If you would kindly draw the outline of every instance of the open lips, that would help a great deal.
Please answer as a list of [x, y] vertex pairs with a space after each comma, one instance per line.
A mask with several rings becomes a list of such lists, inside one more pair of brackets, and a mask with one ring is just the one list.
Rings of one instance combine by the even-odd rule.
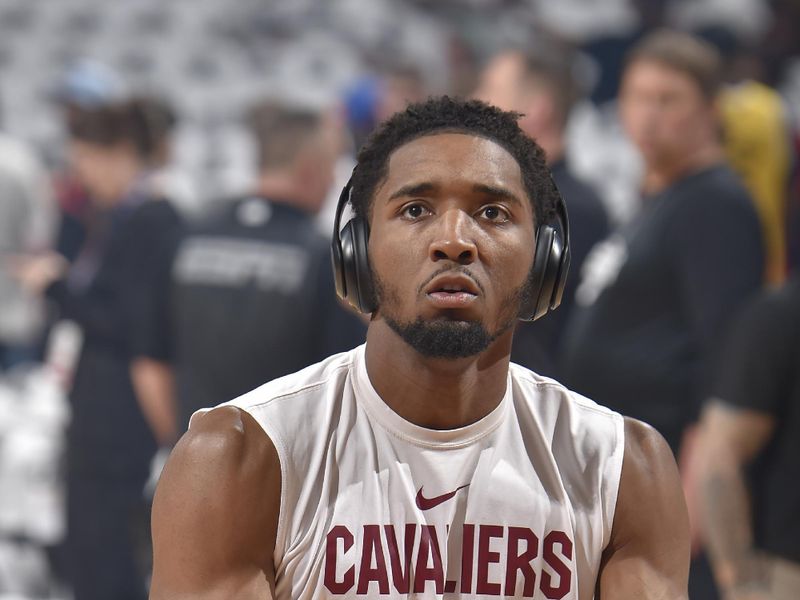
[[435, 278], [424, 290], [429, 299], [436, 305], [443, 308], [458, 308], [466, 306], [475, 300], [478, 296], [480, 292], [475, 282], [469, 277], [465, 275], [444, 275]]

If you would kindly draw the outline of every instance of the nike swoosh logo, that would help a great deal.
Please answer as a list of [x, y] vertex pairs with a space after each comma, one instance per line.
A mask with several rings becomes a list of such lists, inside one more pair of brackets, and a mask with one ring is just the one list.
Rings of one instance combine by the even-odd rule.
[[448, 493], [431, 498], [425, 498], [422, 492], [424, 486], [420, 487], [416, 496], [416, 504], [419, 509], [425, 511], [433, 508], [453, 498], [459, 490], [463, 489], [469, 486], [469, 484], [465, 484]]

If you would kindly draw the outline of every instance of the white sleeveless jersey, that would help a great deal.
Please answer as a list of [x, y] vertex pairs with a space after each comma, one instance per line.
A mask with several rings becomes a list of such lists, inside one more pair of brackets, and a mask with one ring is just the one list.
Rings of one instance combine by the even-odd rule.
[[474, 424], [454, 430], [428, 430], [404, 420], [381, 400], [368, 379], [363, 346], [258, 388], [230, 403], [251, 414], [272, 440], [280, 458], [282, 482], [280, 515], [274, 556], [277, 599], [362, 598], [481, 598], [500, 597], [589, 600], [593, 597], [602, 552], [610, 537], [624, 452], [623, 417], [517, 365], [511, 364], [505, 397], [494, 411]]

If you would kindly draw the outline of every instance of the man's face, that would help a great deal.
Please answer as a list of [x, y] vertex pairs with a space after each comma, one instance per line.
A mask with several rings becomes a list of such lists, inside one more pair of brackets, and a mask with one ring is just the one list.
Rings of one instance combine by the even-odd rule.
[[390, 327], [424, 356], [454, 358], [478, 354], [516, 322], [522, 303], [530, 292], [528, 284], [534, 251], [534, 228], [532, 207], [524, 186], [519, 165], [507, 151], [491, 140], [466, 134], [444, 133], [421, 137], [396, 149], [389, 158], [387, 176], [374, 193], [369, 251], [378, 300], [377, 318], [384, 318]]
[[113, 204], [125, 190], [120, 187], [121, 176], [120, 172], [130, 160], [128, 156], [128, 149], [120, 144], [115, 146], [107, 147], [76, 140], [72, 140], [69, 147], [69, 160], [72, 168], [81, 182], [92, 196], [94, 201], [104, 204]]
[[714, 107], [703, 95], [697, 84], [687, 74], [658, 62], [642, 59], [634, 62], [626, 69], [623, 79], [620, 97], [621, 120], [630, 138], [639, 149], [647, 163], [652, 166], [668, 166], [683, 159], [702, 144], [707, 136], [713, 135], [714, 123]]

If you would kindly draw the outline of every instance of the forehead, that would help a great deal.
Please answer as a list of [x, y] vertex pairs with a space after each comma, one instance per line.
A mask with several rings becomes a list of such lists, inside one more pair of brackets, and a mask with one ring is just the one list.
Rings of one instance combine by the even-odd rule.
[[497, 86], [514, 84], [521, 77], [523, 69], [523, 61], [520, 54], [513, 52], [506, 52], [494, 57], [487, 65], [482, 75], [483, 82], [487, 84]]
[[487, 64], [481, 74], [478, 87], [475, 91], [475, 96], [484, 101], [505, 110], [515, 109], [516, 96], [518, 92], [518, 84], [521, 80], [522, 74], [522, 64], [521, 57], [510, 51], [496, 56]]
[[649, 88], [668, 89], [672, 91], [680, 91], [701, 96], [702, 94], [699, 84], [686, 72], [669, 64], [653, 59], [641, 58], [631, 63], [625, 71], [623, 79], [623, 89], [629, 91], [639, 88]]
[[423, 182], [442, 184], [459, 182], [504, 187], [515, 193], [527, 198], [520, 167], [515, 158], [499, 144], [486, 138], [466, 133], [450, 132], [427, 135], [413, 140], [395, 149], [389, 158], [386, 177], [378, 193], [392, 190], [410, 183]]

